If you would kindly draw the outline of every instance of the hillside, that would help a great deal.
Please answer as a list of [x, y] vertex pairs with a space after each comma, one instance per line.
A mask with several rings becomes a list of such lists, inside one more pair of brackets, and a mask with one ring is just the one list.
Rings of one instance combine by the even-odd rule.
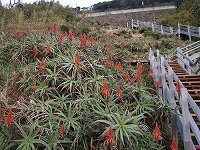
[[[156, 96], [152, 70], [148, 63], [142, 63], [142, 60], [148, 60], [149, 49], [155, 50], [160, 49], [161, 55], [166, 56], [172, 54], [177, 46], [185, 46], [189, 41], [182, 41], [177, 37], [173, 35], [163, 35], [153, 32], [146, 28], [142, 27], [136, 30], [117, 25], [102, 24], [97, 21], [82, 17], [76, 17], [75, 12], [69, 8], [64, 8], [58, 4], [51, 4], [47, 2], [41, 2], [24, 6], [25, 10], [24, 12], [16, 7], [9, 9], [5, 9], [1, 12], [0, 41], [0, 141], [0, 149], [28, 149], [32, 150], [37, 149], [43, 150], [60, 149], [96, 150], [127, 149], [136, 150], [141, 149], [166, 150], [170, 149], [173, 137], [171, 133], [172, 119], [174, 108], [169, 105], [162, 97]], [[183, 145], [180, 139], [178, 147], [182, 149]], [[137, 65], [132, 64], [130, 60], [137, 60]]]
[[93, 10], [96, 11], [100, 11], [113, 10], [128, 9], [132, 9], [146, 7], [152, 7], [157, 6], [170, 5], [174, 4], [176, 0], [111, 0], [113, 1], [104, 2], [100, 2], [96, 4], [93, 5]]

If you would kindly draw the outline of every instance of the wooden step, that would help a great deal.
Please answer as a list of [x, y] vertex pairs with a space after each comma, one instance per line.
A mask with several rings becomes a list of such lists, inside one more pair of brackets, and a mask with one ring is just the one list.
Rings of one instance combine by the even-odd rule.
[[178, 64], [178, 62], [173, 61], [169, 61], [171, 62], [168, 62], [168, 64], [174, 64], [174, 63]]
[[[200, 102], [200, 100], [194, 100], [194, 102]], [[178, 102], [178, 100], [175, 100], [175, 102]]]
[[186, 73], [186, 71], [184, 70], [174, 70], [175, 73]]
[[[192, 107], [190, 106], [188, 106], [188, 109], [192, 109]], [[179, 107], [177, 108], [181, 110], [181, 106], [177, 106]], [[200, 108], [200, 106], [197, 107]], [[195, 115], [196, 115], [196, 114], [195, 113]]]
[[200, 87], [200, 85], [185, 85], [185, 88], [190, 89], [199, 89]]
[[200, 92], [200, 88], [199, 90], [187, 90], [189, 93], [194, 92], [196, 93], [194, 94], [198, 94]]
[[200, 150], [200, 146], [199, 145], [195, 145], [195, 149], [198, 150]]
[[[187, 82], [182, 82], [182, 84], [186, 84], [190, 85], [195, 84], [200, 84], [200, 81], [191, 81]], [[175, 84], [176, 84], [176, 82], [172, 82]], [[167, 82], [166, 82], [167, 84], [169, 83]]]
[[181, 76], [182, 78], [195, 77], [200, 77], [200, 74], [189, 74], [185, 75], [176, 75], [180, 78]]
[[189, 94], [193, 97], [197, 97], [200, 98], [200, 94]]
[[176, 73], [176, 75], [187, 75], [187, 73]]
[[197, 81], [200, 81], [200, 78], [179, 78], [182, 82], [183, 80], [186, 81], [195, 81], [193, 80]]

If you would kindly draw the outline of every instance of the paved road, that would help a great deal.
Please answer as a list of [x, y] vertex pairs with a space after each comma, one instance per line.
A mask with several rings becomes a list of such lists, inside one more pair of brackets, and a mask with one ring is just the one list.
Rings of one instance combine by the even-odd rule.
[[122, 10], [112, 11], [102, 12], [94, 13], [90, 13], [86, 14], [87, 17], [91, 17], [102, 16], [113, 14], [120, 14], [127, 13], [138, 12], [147, 11], [162, 10], [170, 9], [174, 9], [176, 8], [175, 5], [170, 5], [172, 6], [167, 6], [151, 7], [144, 8], [132, 9]]

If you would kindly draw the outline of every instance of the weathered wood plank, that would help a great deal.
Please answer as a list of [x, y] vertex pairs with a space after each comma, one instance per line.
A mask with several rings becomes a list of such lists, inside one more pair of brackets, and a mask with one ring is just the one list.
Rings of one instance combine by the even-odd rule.
[[194, 146], [192, 140], [191, 141], [190, 130], [190, 118], [189, 120], [190, 114], [188, 108], [188, 95], [187, 90], [186, 88], [182, 88], [181, 91], [182, 108], [183, 126], [183, 130], [184, 144], [185, 150], [194, 150]]

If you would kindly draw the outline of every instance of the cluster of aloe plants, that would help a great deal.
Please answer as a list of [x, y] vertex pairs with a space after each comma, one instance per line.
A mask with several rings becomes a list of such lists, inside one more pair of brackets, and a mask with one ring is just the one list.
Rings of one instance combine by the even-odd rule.
[[[55, 149], [139, 149], [159, 149], [167, 148], [166, 144], [169, 139], [163, 136], [158, 143], [156, 136], [152, 133], [157, 121], [163, 132], [168, 132], [165, 128], [170, 126], [172, 108], [160, 97], [155, 96], [155, 90], [146, 86], [153, 83], [152, 79], [147, 80], [148, 65], [144, 65], [139, 61], [135, 68], [129, 61], [134, 58], [134, 45], [129, 38], [128, 42], [121, 41], [113, 35], [100, 28], [97, 30], [96, 24], [86, 26], [91, 30], [80, 31], [81, 24], [86, 24], [84, 18], [78, 22], [74, 22], [72, 26], [69, 22], [65, 26], [70, 28], [69, 32], [62, 32], [58, 24], [49, 25], [43, 27], [38, 25], [33, 27], [27, 26], [25, 31], [16, 31], [8, 33], [2, 32], [0, 35], [0, 50], [3, 61], [1, 67], [6, 70], [1, 72], [1, 74], [12, 78], [2, 81], [3, 92], [6, 93], [0, 100], [1, 107], [0, 116], [0, 149]], [[8, 64], [12, 64], [12, 74], [6, 71]], [[114, 43], [119, 43], [117, 47]], [[126, 45], [123, 43], [130, 43]]]

